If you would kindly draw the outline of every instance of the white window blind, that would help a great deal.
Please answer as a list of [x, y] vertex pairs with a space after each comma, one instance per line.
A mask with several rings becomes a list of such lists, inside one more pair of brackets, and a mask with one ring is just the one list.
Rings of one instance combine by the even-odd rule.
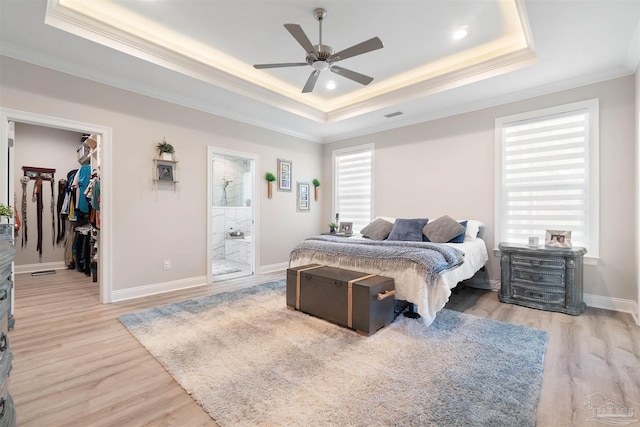
[[334, 213], [339, 213], [341, 222], [353, 222], [353, 232], [358, 232], [370, 222], [372, 213], [372, 179], [373, 145], [367, 145], [334, 151]]
[[570, 230], [572, 245], [586, 247], [592, 256], [597, 256], [597, 220], [598, 216], [597, 175], [597, 162], [593, 162], [593, 155], [597, 160], [597, 134], [594, 130], [594, 122], [597, 118], [597, 99], [595, 111], [589, 101], [496, 120], [496, 129], [500, 145], [501, 163], [499, 188], [500, 200], [497, 215], [501, 221], [496, 227], [500, 234], [498, 242], [503, 241], [526, 244], [530, 236], [539, 237], [540, 242], [544, 242], [546, 230]]

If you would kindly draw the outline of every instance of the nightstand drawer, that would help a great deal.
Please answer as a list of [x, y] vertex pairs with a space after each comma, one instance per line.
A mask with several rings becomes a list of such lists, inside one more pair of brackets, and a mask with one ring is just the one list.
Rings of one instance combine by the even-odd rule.
[[525, 281], [533, 284], [537, 284], [547, 286], [555, 286], [564, 287], [565, 283], [565, 278], [564, 271], [546, 270], [533, 270], [517, 268], [514, 267], [512, 274], [512, 280], [517, 281]]
[[565, 302], [565, 292], [564, 288], [543, 288], [532, 286], [527, 286], [514, 282], [512, 285], [512, 297], [526, 301], [543, 304], [550, 306], [563, 306]]
[[546, 270], [557, 270], [564, 271], [566, 266], [565, 258], [549, 258], [530, 256], [516, 255], [512, 255], [512, 264], [514, 268], [518, 267], [531, 268], [538, 268]]

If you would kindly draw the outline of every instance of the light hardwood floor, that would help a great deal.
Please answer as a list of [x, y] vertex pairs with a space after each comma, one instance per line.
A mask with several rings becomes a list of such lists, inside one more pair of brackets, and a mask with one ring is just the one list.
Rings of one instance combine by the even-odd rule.
[[[107, 305], [99, 304], [99, 287], [79, 272], [63, 270], [53, 275], [34, 277], [26, 273], [16, 277], [15, 304], [16, 327], [9, 335], [15, 357], [10, 386], [16, 406], [19, 426], [212, 426], [216, 424], [126, 330], [117, 319], [120, 314], [216, 292], [213, 285]], [[448, 308], [484, 317], [530, 326], [548, 331], [549, 337], [544, 366], [543, 385], [538, 413], [538, 426], [596, 426], [602, 424], [586, 421], [594, 412], [583, 404], [590, 394], [599, 393], [616, 403], [635, 410], [636, 418], [640, 418], [640, 329], [627, 314], [589, 308], [583, 315], [577, 317], [500, 303], [495, 292], [465, 288], [451, 299]], [[284, 278], [284, 272], [235, 280], [230, 283], [259, 283]]]

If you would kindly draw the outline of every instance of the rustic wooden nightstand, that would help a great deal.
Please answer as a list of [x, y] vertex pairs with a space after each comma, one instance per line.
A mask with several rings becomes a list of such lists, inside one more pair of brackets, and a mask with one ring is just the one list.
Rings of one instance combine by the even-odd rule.
[[580, 315], [587, 307], [583, 301], [583, 256], [587, 252], [585, 248], [578, 247], [574, 248], [530, 247], [524, 245], [501, 243], [499, 247], [501, 254], [501, 287], [499, 295], [500, 301], [544, 310], [561, 312], [573, 315]]

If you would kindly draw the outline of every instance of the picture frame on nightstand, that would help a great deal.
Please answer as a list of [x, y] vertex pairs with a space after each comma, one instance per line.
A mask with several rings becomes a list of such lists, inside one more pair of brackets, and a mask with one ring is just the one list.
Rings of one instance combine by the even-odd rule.
[[571, 239], [571, 231], [557, 230], [546, 230], [545, 241], [545, 247], [566, 248], [572, 248]]

